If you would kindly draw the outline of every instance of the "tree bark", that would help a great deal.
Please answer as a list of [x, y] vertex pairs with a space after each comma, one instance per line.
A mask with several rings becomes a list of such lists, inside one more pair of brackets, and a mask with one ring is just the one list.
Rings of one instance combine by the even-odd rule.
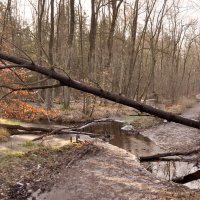
[[[55, 27], [54, 20], [54, 0], [51, 0], [50, 4], [51, 6], [51, 10], [50, 17], [51, 15], [50, 27], [50, 31], [49, 48], [49, 62], [50, 66], [52, 69], [53, 71], [54, 59], [54, 55], [53, 51], [54, 43], [54, 25]], [[46, 96], [45, 100], [46, 106], [47, 109], [51, 109], [53, 105], [53, 92], [52, 88], [50, 88], [46, 90]], [[52, 81], [50, 80], [48, 80], [48, 82], [50, 85]]]
[[87, 135], [91, 137], [101, 137], [102, 135], [103, 134], [98, 134], [81, 131], [82, 129], [81, 127], [73, 128], [75, 127], [69, 128], [71, 127], [65, 127], [59, 128], [51, 126], [47, 127], [41, 127], [41, 126], [39, 123], [37, 127], [37, 124], [29, 125], [16, 125], [6, 124], [0, 123], [0, 127], [2, 127], [12, 131], [13, 130], [18, 130], [16, 134], [26, 134], [29, 132], [36, 134], [41, 135], [41, 133], [48, 133], [43, 135], [42, 134], [41, 138], [45, 136], [57, 134], [74, 134]]
[[19, 65], [23, 68], [30, 69], [28, 70], [34, 71], [47, 76], [60, 82], [60, 84], [88, 93], [92, 94], [99, 97], [124, 105], [134, 108], [142, 112], [145, 112], [158, 117], [161, 118], [188, 126], [200, 129], [200, 122], [190, 119], [185, 118], [181, 116], [176, 115], [172, 113], [161, 110], [135, 101], [118, 94], [111, 93], [100, 88], [96, 88], [79, 82], [70, 78], [70, 77], [66, 76], [63, 74], [58, 72], [53, 69], [46, 68], [35, 64], [24, 59], [9, 55], [4, 53], [0, 53], [0, 59], [14, 63]]
[[157, 161], [161, 158], [165, 157], [174, 156], [186, 156], [200, 152], [200, 148], [196, 148], [198, 149], [195, 149], [188, 151], [172, 152], [158, 154], [150, 156], [140, 157], [140, 161], [142, 162]]
[[179, 177], [177, 178], [171, 180], [176, 183], [183, 184], [193, 181], [200, 179], [200, 170], [199, 170], [195, 172], [182, 177]]

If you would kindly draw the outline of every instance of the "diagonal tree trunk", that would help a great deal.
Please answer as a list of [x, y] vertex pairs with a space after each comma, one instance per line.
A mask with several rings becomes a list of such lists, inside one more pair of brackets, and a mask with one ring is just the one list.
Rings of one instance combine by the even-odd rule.
[[[200, 129], [200, 122], [182, 117], [183, 116], [176, 115], [169, 112], [166, 112], [162, 110], [154, 108], [150, 106], [140, 103], [117, 94], [111, 93], [100, 88], [96, 88], [79, 82], [54, 70], [44, 67], [40, 66], [28, 61], [18, 57], [9, 55], [4, 53], [0, 53], [0, 59], [13, 63], [17, 64], [20, 67], [33, 71], [47, 76], [60, 82], [63, 86], [67, 86], [84, 92], [92, 94], [99, 97], [107, 99], [114, 102], [134, 108], [142, 112], [145, 112], [158, 117], [161, 118], [188, 126]], [[6, 67], [1, 67], [2, 69], [9, 68], [9, 66], [4, 66]], [[12, 67], [11, 65], [10, 68]]]

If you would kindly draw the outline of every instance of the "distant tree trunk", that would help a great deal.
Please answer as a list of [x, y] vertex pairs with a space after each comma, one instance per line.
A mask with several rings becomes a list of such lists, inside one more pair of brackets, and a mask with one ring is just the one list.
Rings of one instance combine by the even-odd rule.
[[0, 44], [0, 51], [2, 48], [3, 42], [3, 38], [6, 33], [4, 32], [6, 32], [6, 28], [8, 21], [9, 15], [11, 15], [11, 1], [13, 0], [7, 0], [7, 4], [6, 9], [4, 15], [3, 21], [3, 25], [1, 33]]
[[110, 28], [109, 34], [107, 42], [108, 52], [108, 58], [107, 67], [110, 67], [112, 56], [113, 40], [116, 24], [116, 22], [120, 6], [122, 4], [123, 0], [120, 0], [118, 4], [117, 5], [117, 0], [113, 0], [112, 2], [111, 0], [112, 10], [112, 16]]
[[[97, 28], [98, 14], [101, 2], [101, 0], [97, 1], [95, 0], [91, 0], [91, 20], [89, 38], [89, 45], [88, 62], [88, 67], [87, 74], [90, 80], [94, 80], [96, 83], [97, 79], [97, 73], [96, 56], [96, 38]], [[90, 96], [84, 95], [85, 113], [85, 114], [89, 114], [90, 113], [89, 106], [90, 105], [92, 100], [91, 100]]]
[[[42, 65], [42, 58], [43, 54], [42, 45], [42, 22], [44, 13], [45, 5], [45, 0], [38, 0], [38, 5], [37, 22], [37, 39], [36, 43], [37, 47], [37, 59], [39, 64]], [[45, 92], [41, 90], [42, 91], [39, 91], [40, 98], [45, 99]], [[41, 74], [38, 77], [38, 81], [39, 81], [44, 77]], [[44, 84], [39, 82], [38, 85], [38, 86], [42, 86]]]
[[128, 72], [125, 76], [128, 76], [126, 77], [125, 78], [125, 84], [124, 91], [125, 95], [130, 96], [131, 94], [131, 89], [130, 85], [132, 77], [132, 75], [134, 71], [136, 59], [136, 40], [137, 34], [138, 17], [138, 12], [139, 0], [136, 0], [135, 3], [134, 7], [133, 20], [131, 27], [131, 38], [132, 42], [131, 46], [130, 61], [129, 65]]
[[[74, 0], [70, 0], [70, 27], [69, 34], [67, 42], [68, 46], [68, 50], [67, 63], [67, 70], [70, 71], [71, 69], [71, 62], [73, 47], [74, 32], [75, 28], [75, 17], [74, 2], [75, 4]], [[64, 107], [65, 109], [69, 107], [70, 105], [70, 95], [71, 91], [70, 88], [66, 88], [65, 86], [63, 93], [64, 91]]]
[[[54, 60], [53, 55], [54, 39], [54, 0], [51, 0], [51, 9], [50, 16], [51, 14], [50, 19], [50, 31], [49, 48], [49, 62], [52, 72], [54, 69]], [[51, 88], [46, 90], [46, 100], [45, 98], [46, 107], [47, 109], [51, 109], [53, 105], [53, 89]], [[49, 79], [48, 84], [51, 85], [52, 80], [50, 80]]]
[[91, 21], [89, 37], [89, 46], [88, 63], [89, 67], [88, 70], [88, 74], [91, 74], [91, 77], [89, 78], [94, 78], [92, 79], [96, 80], [96, 66], [95, 59], [96, 37], [97, 28], [98, 14], [100, 6], [101, 0], [99, 0], [97, 3], [95, 0], [91, 0]]

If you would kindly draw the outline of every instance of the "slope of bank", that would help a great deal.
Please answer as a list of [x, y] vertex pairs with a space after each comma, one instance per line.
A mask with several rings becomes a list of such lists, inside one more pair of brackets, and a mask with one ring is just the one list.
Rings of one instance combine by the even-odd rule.
[[90, 143], [86, 142], [81, 144], [74, 145], [57, 150], [44, 150], [32, 151], [22, 156], [10, 160], [1, 164], [0, 178], [1, 182], [1, 199], [34, 199], [41, 200], [46, 199], [51, 200], [55, 199], [59, 200], [96, 199], [121, 199], [119, 200], [138, 199], [198, 199], [199, 195], [195, 190], [191, 190], [184, 186], [156, 178], [149, 172], [140, 166], [135, 156], [119, 148], [109, 144], [100, 142]]
[[[180, 124], [169, 122], [160, 125], [145, 130], [145, 131], [141, 132], [141, 134], [149, 138], [153, 141], [159, 146], [167, 151], [175, 151], [179, 150], [180, 151], [184, 151], [199, 147], [200, 143], [200, 131], [197, 129], [185, 126]], [[199, 120], [200, 110], [200, 103], [197, 103], [182, 114], [183, 117], [191, 119]]]
[[71, 167], [63, 170], [60, 177], [59, 182], [56, 182], [51, 191], [42, 194], [35, 199], [41, 200], [46, 199], [51, 200], [55, 199], [59, 200], [94, 199], [119, 199], [123, 200], [130, 199], [180, 199], [197, 199], [198, 195], [193, 191], [185, 187], [163, 180], [156, 178], [150, 173], [140, 166], [135, 156], [124, 150], [118, 148], [106, 143], [102, 143], [96, 142], [93, 147], [97, 147], [99, 150], [98, 154], [91, 156], [87, 156], [83, 159], [79, 160]]

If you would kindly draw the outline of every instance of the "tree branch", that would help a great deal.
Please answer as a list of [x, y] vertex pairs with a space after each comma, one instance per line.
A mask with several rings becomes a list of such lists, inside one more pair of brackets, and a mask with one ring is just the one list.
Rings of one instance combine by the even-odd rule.
[[12, 90], [12, 92], [19, 91], [28, 90], [26, 91], [31, 90], [46, 89], [51, 88], [55, 88], [63, 86], [60, 84], [55, 84], [53, 85], [40, 86], [30, 87], [17, 88], [13, 88], [9, 86], [5, 85], [0, 85], [0, 87], [2, 87]]
[[[178, 156], [182, 155], [183, 156], [187, 156], [193, 154], [198, 153], [200, 152], [200, 148], [196, 148], [198, 149], [194, 149], [189, 151], [182, 151], [172, 152], [157, 154], [150, 156], [140, 157], [140, 162], [158, 161], [161, 161], [161, 157], [162, 158], [165, 157], [174, 156]], [[162, 160], [162, 161], [166, 161], [167, 160]]]
[[172, 181], [176, 183], [183, 184], [193, 181], [200, 179], [200, 170], [199, 170], [195, 172], [182, 177], [180, 177], [172, 179]]

